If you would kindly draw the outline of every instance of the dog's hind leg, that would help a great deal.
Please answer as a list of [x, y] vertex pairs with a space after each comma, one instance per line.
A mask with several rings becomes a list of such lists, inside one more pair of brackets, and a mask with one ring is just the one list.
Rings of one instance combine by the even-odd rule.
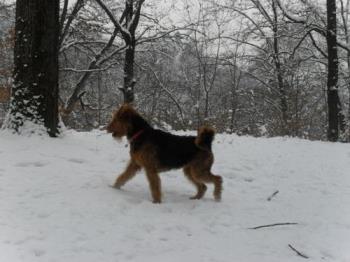
[[214, 198], [216, 201], [220, 201], [221, 200], [222, 186], [222, 177], [217, 175], [212, 174], [209, 169], [193, 168], [193, 174], [195, 179], [204, 183], [213, 183], [214, 185], [214, 193], [213, 191]]
[[187, 167], [183, 168], [184, 173], [187, 178], [194, 184], [197, 190], [197, 194], [189, 198], [192, 199], [201, 199], [204, 195], [207, 189], [206, 185], [205, 184], [198, 181], [197, 181], [191, 173], [191, 169], [188, 165]]
[[146, 175], [149, 182], [149, 184], [153, 200], [153, 203], [161, 203], [161, 181], [158, 174], [156, 170], [148, 168], [146, 168]]
[[139, 171], [141, 167], [138, 165], [132, 160], [131, 159], [127, 167], [123, 173], [119, 175], [114, 184], [113, 187], [120, 189], [125, 183], [131, 179], [136, 175], [137, 171]]

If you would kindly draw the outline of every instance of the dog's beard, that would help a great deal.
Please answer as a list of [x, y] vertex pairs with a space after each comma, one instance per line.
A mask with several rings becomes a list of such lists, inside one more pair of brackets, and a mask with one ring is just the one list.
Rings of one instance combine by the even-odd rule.
[[115, 140], [119, 143], [121, 143], [123, 141], [122, 137], [115, 137]]
[[112, 137], [119, 142], [123, 141], [122, 140], [122, 137], [124, 136], [121, 136], [115, 133], [112, 133]]

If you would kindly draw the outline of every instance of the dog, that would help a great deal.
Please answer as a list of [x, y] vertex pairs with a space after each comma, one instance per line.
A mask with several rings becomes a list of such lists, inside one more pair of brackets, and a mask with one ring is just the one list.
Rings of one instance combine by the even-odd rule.
[[212, 150], [212, 142], [214, 138], [215, 132], [211, 127], [203, 127], [199, 128], [197, 136], [181, 136], [168, 133], [158, 129], [152, 128], [144, 118], [129, 104], [123, 104], [120, 108], [113, 113], [112, 118], [105, 130], [118, 140], [126, 136], [130, 145], [130, 160], [124, 172], [119, 175], [114, 183], [113, 187], [119, 189], [139, 171], [143, 168], [146, 174], [154, 203], [161, 203], [161, 181], [158, 173], [173, 169], [182, 168], [185, 175], [194, 185], [197, 189], [197, 193], [189, 199], [201, 199], [204, 195], [207, 189], [206, 183], [214, 183], [214, 189], [213, 194], [216, 201], [221, 201], [222, 184], [222, 180], [221, 176], [211, 174], [211, 168], [213, 164], [214, 158]]

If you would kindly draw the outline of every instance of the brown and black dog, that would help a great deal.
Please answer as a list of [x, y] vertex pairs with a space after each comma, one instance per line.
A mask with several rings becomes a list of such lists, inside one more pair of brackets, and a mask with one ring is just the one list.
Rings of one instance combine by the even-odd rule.
[[158, 173], [164, 171], [176, 168], [183, 168], [184, 173], [189, 180], [197, 187], [197, 194], [190, 199], [201, 199], [204, 195], [207, 188], [205, 183], [214, 183], [214, 197], [218, 202], [221, 198], [222, 184], [222, 177], [211, 174], [211, 169], [214, 159], [211, 147], [215, 132], [211, 127], [203, 127], [199, 129], [197, 136], [180, 136], [171, 134], [151, 127], [146, 121], [130, 104], [124, 104], [114, 113], [111, 121], [106, 128], [108, 133], [112, 133], [113, 137], [119, 139], [126, 136], [130, 144], [130, 154], [131, 158], [126, 169], [116, 180], [113, 186], [118, 189], [134, 176], [141, 168], [144, 168], [150, 187], [153, 199], [153, 203], [161, 203], [161, 182]]

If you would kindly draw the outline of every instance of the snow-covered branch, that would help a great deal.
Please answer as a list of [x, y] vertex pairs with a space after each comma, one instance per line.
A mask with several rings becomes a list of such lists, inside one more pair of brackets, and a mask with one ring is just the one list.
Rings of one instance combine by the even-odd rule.
[[95, 0], [106, 13], [116, 28], [120, 31], [124, 38], [126, 38], [131, 39], [131, 35], [129, 30], [123, 26], [121, 24], [115, 17], [111, 10], [104, 4], [102, 0]]

